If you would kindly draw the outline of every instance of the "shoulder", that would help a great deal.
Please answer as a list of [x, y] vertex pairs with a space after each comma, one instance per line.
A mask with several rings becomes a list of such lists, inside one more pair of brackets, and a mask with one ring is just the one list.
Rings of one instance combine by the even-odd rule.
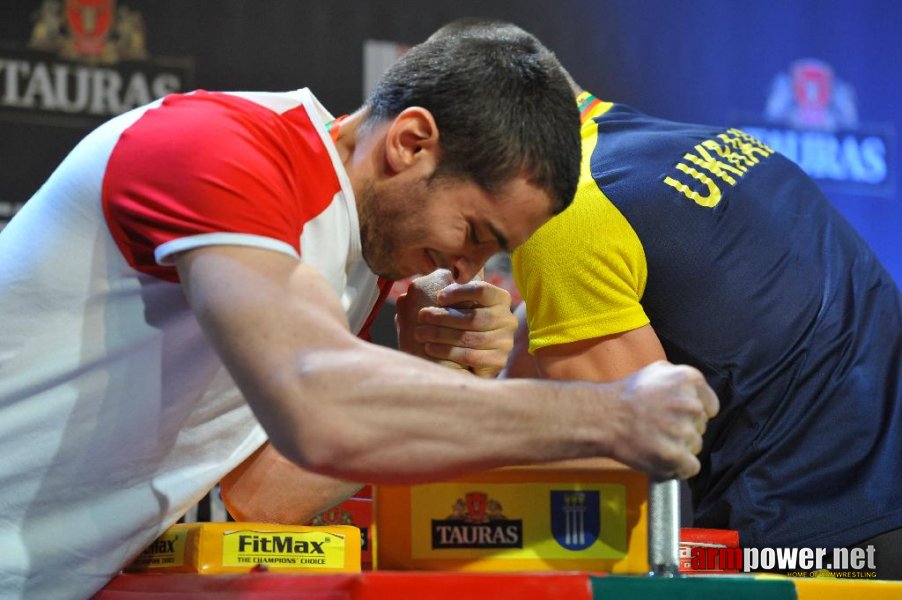
[[626, 105], [616, 104], [611, 109], [587, 125], [595, 128], [595, 140], [590, 161], [591, 176], [603, 187], [614, 183], [637, 184], [643, 182], [659, 181], [666, 170], [678, 162], [683, 155], [705, 140], [715, 138], [720, 131], [713, 127], [673, 121], [649, 116]]
[[[137, 144], [144, 148], [154, 148], [156, 144], [164, 145], [171, 151], [182, 148], [192, 152], [207, 146], [221, 156], [223, 149], [229, 150], [242, 145], [261, 148], [282, 143], [306, 133], [316, 133], [313, 122], [300, 102], [294, 101], [288, 104], [248, 94], [197, 91], [187, 94], [176, 94], [165, 97], [158, 105], [146, 111], [126, 132], [120, 144]], [[312, 141], [319, 145], [320, 140], [308, 136], [301, 138], [308, 143]]]
[[324, 129], [314, 116], [309, 115], [300, 98], [285, 94], [258, 95], [199, 91], [191, 93], [166, 96], [157, 106], [147, 110], [124, 131], [114, 148], [107, 169], [107, 192], [116, 189], [116, 183], [140, 182], [184, 191], [179, 196], [213, 192], [224, 189], [257, 197], [282, 196], [286, 190], [314, 187], [329, 199], [340, 187], [324, 137]]
[[774, 172], [784, 177], [792, 166], [758, 139], [736, 128], [678, 122], [647, 116], [625, 105], [616, 106], [594, 121], [597, 131], [590, 161], [590, 174], [593, 180], [621, 210], [648, 208], [659, 203], [674, 208], [690, 209], [694, 207], [714, 208], [751, 173]]

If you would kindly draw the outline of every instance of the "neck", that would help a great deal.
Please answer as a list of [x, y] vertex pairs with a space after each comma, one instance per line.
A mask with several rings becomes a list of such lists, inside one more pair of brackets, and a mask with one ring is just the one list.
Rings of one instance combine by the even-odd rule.
[[336, 149], [342, 164], [348, 176], [357, 204], [358, 213], [362, 212], [360, 204], [367, 201], [368, 194], [367, 190], [372, 187], [380, 168], [381, 155], [378, 144], [382, 138], [381, 133], [383, 129], [381, 124], [363, 126], [367, 116], [366, 108], [361, 108], [348, 116], [341, 122], [335, 142]]
[[366, 113], [363, 107], [341, 120], [340, 124], [336, 124], [337, 130], [337, 135], [335, 138], [335, 145], [341, 161], [346, 170], [350, 170], [353, 159], [356, 149], [359, 144], [359, 138], [362, 132], [360, 127], [365, 119]]

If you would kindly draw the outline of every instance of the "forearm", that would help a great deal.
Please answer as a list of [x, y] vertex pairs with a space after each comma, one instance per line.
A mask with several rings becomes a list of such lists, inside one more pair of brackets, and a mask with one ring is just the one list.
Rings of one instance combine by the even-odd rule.
[[274, 445], [289, 461], [316, 472], [345, 480], [379, 482], [417, 482], [500, 466], [585, 457], [611, 456], [633, 466], [661, 474], [698, 472], [698, 463], [688, 450], [701, 445], [698, 431], [717, 408], [717, 401], [697, 370], [654, 364], [622, 381], [602, 385], [525, 380], [499, 381], [472, 377], [396, 351], [363, 342], [352, 335], [337, 297], [326, 281], [310, 267], [274, 252], [213, 246], [186, 252], [177, 259], [182, 284], [196, 317]]
[[604, 454], [610, 445], [600, 431], [583, 432], [590, 388], [560, 383], [497, 382], [475, 378], [396, 351], [363, 342], [350, 333], [340, 303], [327, 282], [313, 269], [270, 252], [228, 248], [199, 249], [179, 256], [179, 271], [188, 299], [200, 323], [276, 449], [289, 460], [312, 471], [346, 480], [377, 482], [421, 481], [497, 466]]
[[390, 350], [369, 345], [341, 351], [312, 351], [300, 358], [304, 367], [298, 379], [296, 395], [307, 399], [330, 398], [315, 410], [299, 410], [303, 414], [292, 427], [296, 435], [285, 435], [280, 450], [288, 457], [313, 470], [339, 478], [379, 482], [415, 482], [501, 466], [580, 457], [608, 455], [609, 441], [617, 420], [601, 425], [597, 417], [621, 402], [614, 388], [606, 394], [579, 384], [538, 382], [533, 380], [499, 382], [470, 377]]

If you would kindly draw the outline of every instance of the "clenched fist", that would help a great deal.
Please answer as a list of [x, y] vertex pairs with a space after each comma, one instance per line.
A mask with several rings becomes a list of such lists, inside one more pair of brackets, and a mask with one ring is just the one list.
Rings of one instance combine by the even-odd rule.
[[493, 377], [504, 367], [513, 345], [513, 337], [518, 323], [510, 310], [511, 295], [505, 290], [483, 281], [473, 281], [463, 284], [455, 284], [449, 271], [441, 269], [431, 274], [413, 280], [406, 293], [398, 298], [396, 323], [401, 350], [453, 367], [468, 370], [480, 376]]
[[699, 473], [700, 464], [696, 456], [702, 449], [702, 437], [709, 419], [715, 416], [719, 409], [718, 399], [700, 372], [691, 367], [674, 365], [660, 360], [615, 383], [620, 399], [620, 410], [609, 416], [614, 434], [611, 452], [612, 457], [636, 469], [644, 471], [657, 478], [687, 478]]

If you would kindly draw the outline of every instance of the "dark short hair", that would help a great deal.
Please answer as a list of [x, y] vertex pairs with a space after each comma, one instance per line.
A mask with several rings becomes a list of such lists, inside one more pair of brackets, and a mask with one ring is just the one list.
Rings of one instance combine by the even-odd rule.
[[[498, 39], [519, 40], [534, 45], [544, 51], [551, 53], [535, 36], [510, 22], [494, 19], [478, 17], [464, 17], [448, 23], [431, 35], [430, 39], [446, 36], [459, 36], [493, 38]], [[584, 90], [572, 77], [565, 67], [559, 65], [567, 80], [574, 96], [578, 96]]]
[[568, 79], [554, 55], [530, 35], [489, 35], [487, 30], [471, 36], [464, 30], [453, 30], [446, 26], [424, 42], [412, 48], [390, 68], [366, 101], [368, 123], [394, 118], [407, 107], [418, 106], [430, 111], [439, 128], [441, 156], [435, 176], [452, 176], [470, 179], [491, 193], [524, 172], [532, 183], [545, 190], [553, 200], [555, 214], [567, 207], [574, 196], [579, 173], [580, 154], [579, 115]]

